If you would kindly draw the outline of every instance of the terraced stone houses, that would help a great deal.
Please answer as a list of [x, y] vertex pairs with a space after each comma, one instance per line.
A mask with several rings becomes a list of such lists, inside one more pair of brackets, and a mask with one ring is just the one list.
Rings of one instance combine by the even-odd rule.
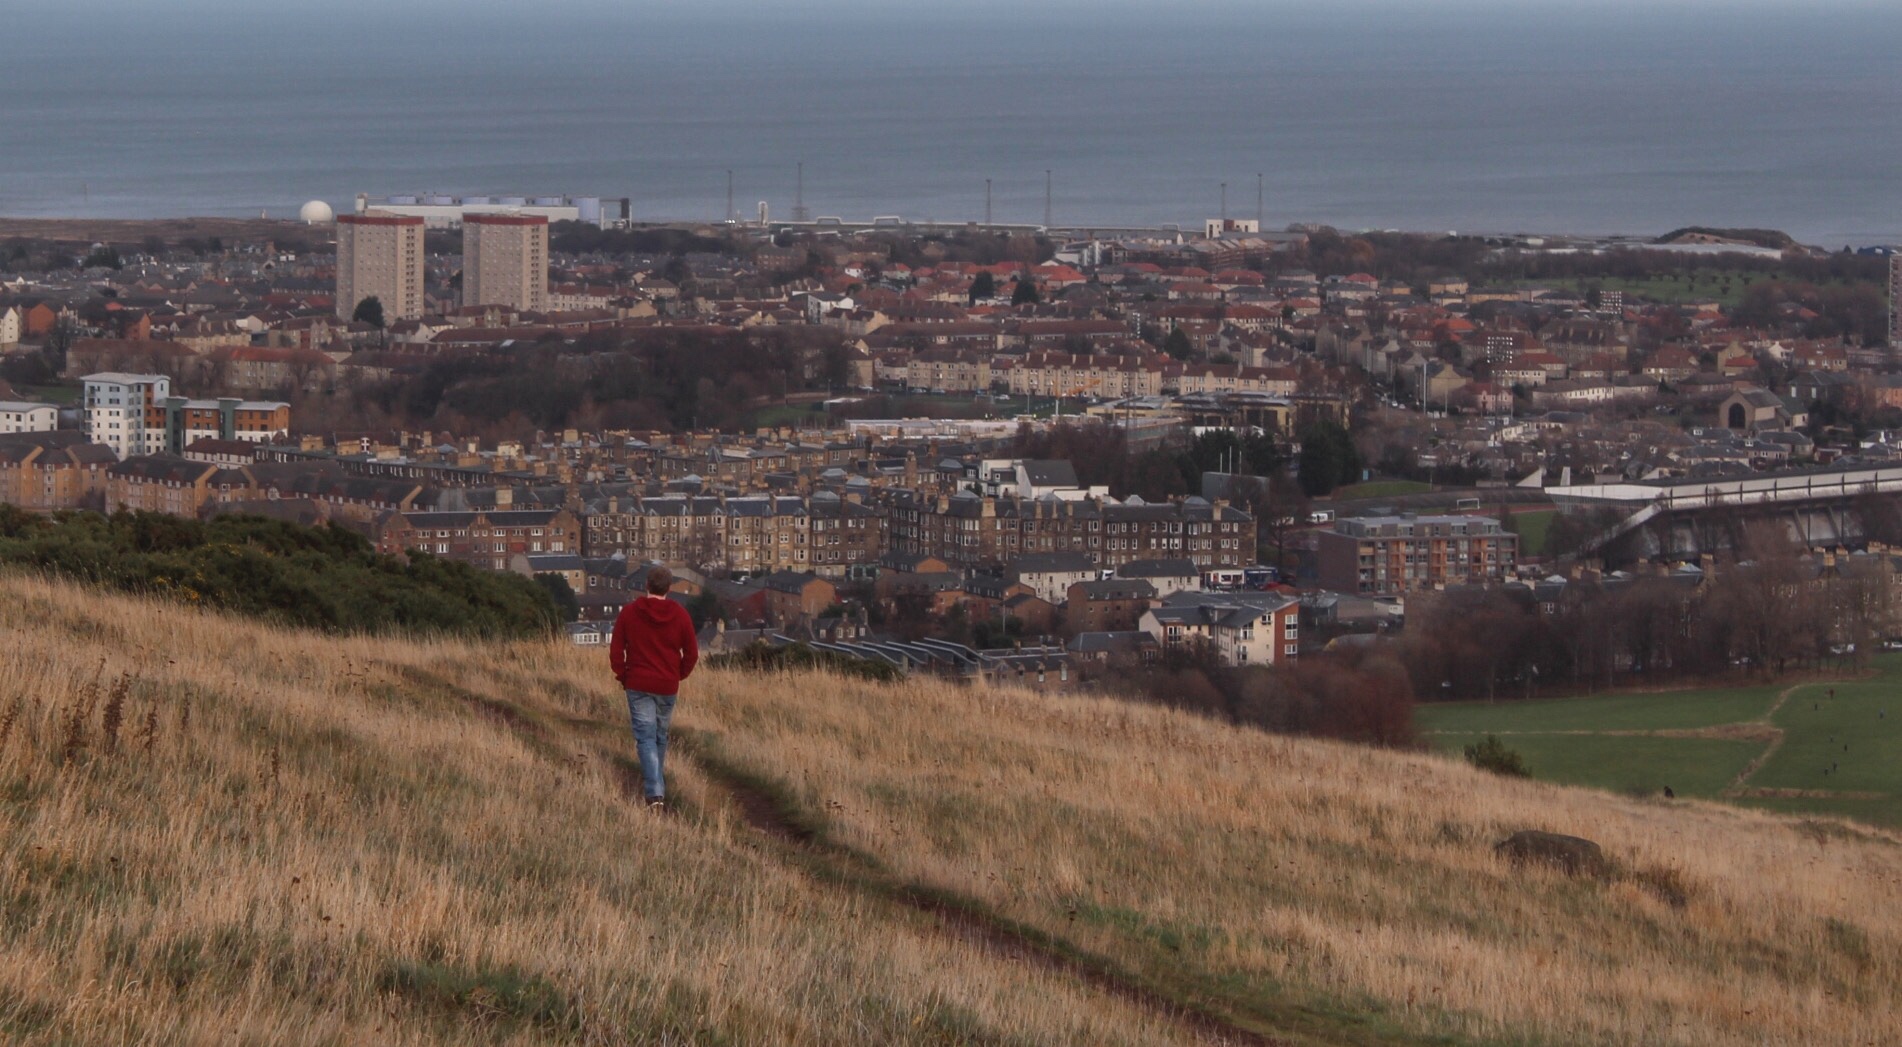
[[67, 432], [0, 434], [0, 502], [35, 511], [104, 507], [108, 469], [119, 461], [110, 448], [86, 442], [80, 434]]
[[416, 550], [496, 571], [507, 570], [513, 555], [576, 553], [582, 546], [582, 523], [574, 513], [564, 509], [497, 509], [469, 512], [385, 513], [372, 526], [372, 539], [380, 551], [394, 555]]
[[1129, 355], [1077, 355], [1053, 352], [1032, 352], [1017, 360], [1010, 360], [1008, 369], [994, 368], [1012, 395], [1048, 396], [1055, 395], [1088, 395], [1119, 398], [1160, 395], [1164, 384], [1164, 368], [1159, 360]]
[[1225, 502], [1190, 498], [1177, 502], [1150, 504], [1134, 499], [1124, 502], [1095, 498], [1073, 500], [982, 497], [968, 492], [932, 498], [913, 492], [897, 492], [890, 504], [891, 547], [895, 552], [935, 557], [965, 567], [1002, 565], [1028, 553], [1084, 552], [1102, 567], [1112, 569], [1139, 559], [1188, 558], [1204, 569], [1252, 563], [1255, 551], [1254, 518]]
[[885, 517], [850, 494], [843, 497], [824, 491], [809, 496], [759, 495], [736, 497], [671, 495], [655, 497], [610, 498], [587, 507], [584, 549], [591, 558], [623, 553], [629, 560], [685, 565], [698, 570], [723, 569], [738, 573], [811, 572], [827, 577], [844, 577], [852, 564], [875, 562], [885, 548]]

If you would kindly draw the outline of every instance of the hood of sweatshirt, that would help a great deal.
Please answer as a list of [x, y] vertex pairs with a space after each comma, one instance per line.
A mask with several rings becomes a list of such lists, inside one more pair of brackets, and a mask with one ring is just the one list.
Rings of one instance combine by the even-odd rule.
[[662, 598], [640, 597], [633, 602], [632, 612], [637, 619], [646, 624], [657, 626], [673, 620], [676, 616], [678, 606], [670, 599]]

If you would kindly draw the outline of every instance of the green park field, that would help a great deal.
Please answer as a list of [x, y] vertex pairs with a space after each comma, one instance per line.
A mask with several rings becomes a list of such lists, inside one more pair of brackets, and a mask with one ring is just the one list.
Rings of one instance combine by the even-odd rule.
[[757, 409], [748, 415], [742, 429], [789, 426], [794, 427], [821, 427], [831, 423], [830, 414], [816, 405], [786, 404], [775, 404]]
[[1404, 479], [1377, 479], [1338, 488], [1330, 495], [1335, 501], [1392, 497], [1430, 492], [1434, 489], [1432, 485], [1424, 482]]
[[1679, 797], [1700, 797], [1794, 813], [1834, 814], [1888, 827], [1902, 827], [1902, 654], [1874, 658], [1868, 675], [1856, 679], [1528, 701], [1421, 705], [1419, 723], [1433, 747], [1455, 754], [1490, 732], [1521, 754], [1534, 778], [1616, 791], [1656, 794], [1668, 787]]
[[1552, 523], [1558, 514], [1556, 510], [1540, 510], [1528, 512], [1513, 513], [1513, 530], [1521, 537], [1520, 550], [1523, 555], [1542, 555]]
[[76, 405], [82, 393], [81, 383], [62, 381], [54, 384], [34, 386], [21, 386], [16, 391], [30, 400], [66, 406]]
[[[1680, 275], [1668, 274], [1632, 279], [1601, 277], [1521, 281], [1523, 285], [1547, 287], [1583, 295], [1593, 286], [1606, 290], [1625, 291], [1628, 300], [1634, 297], [1669, 304], [1708, 300], [1717, 302], [1726, 308], [1738, 306], [1752, 283], [1787, 280], [1789, 275], [1780, 271], [1768, 273], [1744, 270], [1702, 270]], [[1825, 280], [1821, 286], [1851, 286], [1851, 280]]]

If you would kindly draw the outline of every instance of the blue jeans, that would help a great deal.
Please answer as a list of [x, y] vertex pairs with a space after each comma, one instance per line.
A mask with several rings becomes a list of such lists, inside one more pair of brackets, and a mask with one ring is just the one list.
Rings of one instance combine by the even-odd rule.
[[650, 799], [664, 797], [664, 763], [668, 742], [669, 727], [677, 695], [658, 695], [627, 689], [626, 695], [642, 773], [645, 796]]

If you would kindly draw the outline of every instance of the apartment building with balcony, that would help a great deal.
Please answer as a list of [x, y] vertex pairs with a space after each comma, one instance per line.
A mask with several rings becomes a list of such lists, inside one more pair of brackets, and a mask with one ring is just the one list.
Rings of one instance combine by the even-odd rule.
[[1224, 664], [1234, 666], [1288, 664], [1300, 656], [1299, 602], [1284, 594], [1268, 592], [1219, 593], [1183, 592], [1167, 595], [1140, 616], [1138, 629], [1154, 637], [1163, 650], [1199, 644], [1208, 646]]
[[1422, 516], [1410, 515], [1346, 518], [1335, 521], [1333, 529], [1319, 534], [1316, 559], [1319, 584], [1328, 590], [1374, 596], [1388, 596], [1455, 585], [1500, 584], [1510, 576], [1518, 559], [1518, 536], [1504, 529], [1498, 521], [1489, 517], [1458, 515]]
[[205, 438], [259, 443], [288, 436], [291, 412], [288, 403], [244, 400], [237, 398], [193, 399], [171, 396], [171, 380], [164, 375], [103, 372], [83, 377], [82, 401], [86, 434], [90, 441], [110, 447], [120, 459], [163, 453], [177, 455], [194, 442]]

